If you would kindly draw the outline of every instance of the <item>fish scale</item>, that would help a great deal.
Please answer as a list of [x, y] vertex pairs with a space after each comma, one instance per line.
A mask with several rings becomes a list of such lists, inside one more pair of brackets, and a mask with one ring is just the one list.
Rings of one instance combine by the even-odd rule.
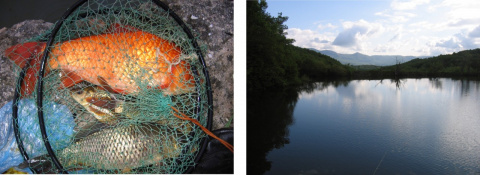
[[141, 124], [139, 125], [134, 125], [105, 129], [88, 136], [72, 145], [58, 152], [58, 157], [66, 169], [77, 168], [82, 165], [92, 168], [108, 170], [115, 170], [132, 169], [150, 165], [157, 164], [165, 159], [177, 157], [182, 152], [174, 137], [161, 134], [162, 133], [170, 133], [169, 129], [156, 124]]
[[[115, 92], [123, 94], [136, 94], [143, 88], [150, 88], [161, 89], [165, 95], [177, 95], [194, 91], [195, 81], [189, 63], [185, 60], [181, 58], [181, 49], [174, 44], [155, 35], [150, 33], [137, 30], [127, 32], [116, 32], [92, 36], [83, 37], [63, 42], [56, 43], [50, 50], [50, 57], [48, 61], [45, 74], [47, 75], [51, 70], [58, 69], [62, 70], [64, 76], [62, 80], [64, 87], [70, 87], [82, 81], [86, 81], [103, 87], [107, 86]], [[36, 81], [34, 74], [40, 69], [41, 52], [45, 47], [45, 43], [30, 42], [9, 47], [4, 54], [22, 68], [28, 63], [33, 66], [28, 68], [26, 78], [28, 84], [22, 85], [22, 95], [28, 95], [33, 92]]]
[[[170, 61], [179, 57], [180, 53], [179, 48], [174, 48], [175, 46], [164, 41], [160, 38], [146, 32], [136, 31], [138, 32], [119, 33], [100, 35], [81, 38], [58, 44], [51, 50], [53, 56], [49, 63], [52, 69], [56, 69], [60, 67], [63, 69], [76, 72], [82, 69], [84, 76], [81, 77], [87, 81], [96, 84], [100, 84], [97, 79], [97, 75], [102, 76], [113, 88], [125, 90], [128, 93], [136, 92], [136, 86], [130, 82], [132, 76], [136, 78], [141, 69], [157, 69], [164, 74], [160, 76], [152, 75], [155, 79], [160, 81], [151, 84], [159, 84], [157, 85], [168, 83], [169, 79], [168, 73], [165, 68], [168, 66], [165, 60], [152, 61], [152, 58], [158, 57], [152, 49], [143, 51], [137, 48], [159, 48], [163, 53], [167, 54], [166, 58]], [[74, 48], [86, 48], [76, 51], [70, 51]], [[101, 69], [105, 68], [105, 71], [98, 72], [99, 67]], [[115, 72], [108, 74], [103, 72]]]

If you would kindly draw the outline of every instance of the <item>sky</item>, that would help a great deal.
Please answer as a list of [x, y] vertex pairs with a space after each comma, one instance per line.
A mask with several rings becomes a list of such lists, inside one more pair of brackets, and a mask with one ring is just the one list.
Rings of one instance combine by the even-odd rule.
[[369, 55], [392, 55], [415, 56], [435, 56], [441, 54], [449, 54], [463, 50], [480, 48], [480, 0], [474, 0], [296, 0], [267, 0], [268, 7], [266, 11], [276, 17], [280, 12], [289, 18], [285, 23], [288, 27], [286, 37], [295, 40], [294, 45], [306, 48], [314, 48], [318, 50], [332, 50], [338, 53], [350, 54], [357, 52]]

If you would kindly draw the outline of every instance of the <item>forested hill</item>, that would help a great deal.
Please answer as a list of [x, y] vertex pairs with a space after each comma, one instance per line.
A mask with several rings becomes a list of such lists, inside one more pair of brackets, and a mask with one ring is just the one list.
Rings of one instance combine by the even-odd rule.
[[378, 75], [382, 75], [389, 76], [394, 75], [410, 77], [411, 76], [419, 76], [423, 77], [428, 76], [475, 76], [480, 77], [480, 48], [476, 48], [478, 49], [459, 51], [461, 52], [450, 54], [437, 56], [424, 59], [415, 59], [401, 64], [379, 68], [379, 69], [370, 71], [367, 76]]
[[341, 76], [347, 76], [350, 72], [349, 67], [343, 65], [338, 61], [330, 57], [305, 48], [300, 48], [292, 45], [293, 40], [286, 38], [284, 31], [288, 27], [283, 24], [288, 18], [280, 14], [276, 17], [272, 17], [266, 12], [267, 4], [264, 0], [259, 1], [247, 1], [247, 90], [266, 90], [272, 88], [284, 87], [301, 83], [302, 81], [324, 77]]

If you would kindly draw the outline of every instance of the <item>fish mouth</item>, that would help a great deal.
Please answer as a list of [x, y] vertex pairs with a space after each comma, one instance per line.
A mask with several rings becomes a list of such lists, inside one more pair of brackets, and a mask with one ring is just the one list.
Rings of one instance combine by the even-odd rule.
[[104, 108], [99, 107], [94, 105], [90, 105], [89, 107], [88, 105], [88, 111], [90, 111], [94, 113], [96, 115], [94, 115], [99, 121], [103, 122], [110, 121], [113, 116], [114, 118], [114, 116], [111, 111], [108, 110]]

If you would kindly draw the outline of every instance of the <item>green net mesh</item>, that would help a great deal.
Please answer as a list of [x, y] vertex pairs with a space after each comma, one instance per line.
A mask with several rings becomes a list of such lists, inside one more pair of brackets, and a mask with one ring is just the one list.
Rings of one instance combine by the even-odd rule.
[[[202, 145], [202, 139], [207, 136], [193, 123], [174, 116], [180, 112], [206, 126], [208, 118], [207, 86], [203, 69], [195, 49], [184, 31], [164, 9], [149, 1], [138, 0], [120, 1], [100, 1], [85, 2], [65, 19], [55, 36], [46, 62], [42, 96], [44, 104], [42, 110], [46, 120], [45, 125], [51, 146], [64, 169], [71, 173], [182, 173], [195, 164], [195, 159]], [[39, 94], [35, 88], [41, 59], [45, 44], [52, 32], [51, 30], [26, 42], [6, 50], [6, 55], [22, 68], [26, 67], [24, 79], [20, 89], [22, 99], [37, 99]], [[49, 172], [54, 168], [52, 161], [46, 152], [26, 148], [26, 151], [30, 158], [42, 163], [29, 165], [41, 172]], [[30, 141], [26, 133], [20, 133], [25, 147]], [[74, 122], [57, 122], [61, 118], [71, 118]], [[68, 112], [58, 112], [58, 107], [67, 107]], [[51, 103], [56, 107], [45, 107]], [[33, 133], [38, 137], [41, 133]]]

